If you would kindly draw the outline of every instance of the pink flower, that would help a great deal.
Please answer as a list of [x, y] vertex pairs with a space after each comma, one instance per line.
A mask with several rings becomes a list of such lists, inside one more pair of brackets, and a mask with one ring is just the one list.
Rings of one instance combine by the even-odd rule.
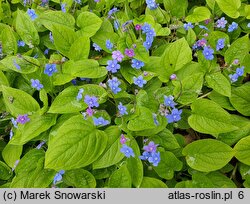
[[138, 25], [135, 25], [135, 28], [137, 31], [141, 30], [142, 26], [140, 24], [136, 24]]
[[87, 116], [92, 116], [94, 112], [91, 108], [92, 107], [88, 107], [86, 110], [86, 113], [89, 115]]
[[127, 140], [124, 135], [125, 134], [121, 134], [120, 142], [121, 144], [125, 144]]
[[125, 52], [125, 54], [129, 57], [134, 57], [135, 55], [134, 50], [132, 49], [127, 49], [126, 47]]
[[118, 61], [119, 62], [121, 62], [124, 57], [124, 56], [118, 49], [117, 51], [113, 51], [112, 54], [112, 58]]

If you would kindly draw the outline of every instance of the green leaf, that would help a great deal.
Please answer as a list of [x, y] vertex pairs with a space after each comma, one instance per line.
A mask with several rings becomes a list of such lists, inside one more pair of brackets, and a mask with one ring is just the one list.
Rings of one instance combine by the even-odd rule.
[[95, 14], [94, 13], [85, 11], [85, 12], [80, 13], [80, 14], [77, 18], [76, 22], [77, 26], [81, 28], [81, 30], [80, 30], [83, 34], [84, 36], [91, 37], [95, 35], [96, 33], [100, 28], [102, 24], [102, 20]]
[[161, 161], [159, 162], [158, 166], [154, 167], [153, 165], [153, 168], [160, 177], [165, 179], [170, 180], [174, 177], [174, 171], [179, 171], [181, 170], [183, 165], [181, 161], [177, 159], [175, 155], [171, 152], [167, 152], [167, 151], [165, 152], [160, 152]]
[[233, 145], [242, 138], [247, 136], [250, 135], [250, 120], [245, 117], [244, 117], [237, 115], [231, 115], [232, 121], [233, 124], [238, 127], [238, 129], [234, 131], [230, 132], [224, 133], [219, 134], [218, 139], [231, 146]]
[[154, 136], [150, 137], [151, 140], [163, 147], [167, 150], [174, 150], [180, 148], [180, 146], [175, 137], [168, 129], [164, 129], [163, 131]]
[[208, 98], [215, 102], [223, 108], [224, 108], [228, 110], [233, 110], [231, 111], [235, 110], [235, 109], [230, 102], [229, 98], [216, 92], [217, 91], [212, 91], [208, 96]]
[[57, 26], [63, 25], [61, 26], [66, 26], [71, 29], [73, 30], [74, 29], [75, 21], [74, 17], [70, 14], [65, 12], [65, 13], [61, 11], [57, 11], [47, 10], [48, 11], [44, 11], [40, 16], [39, 14], [38, 21], [40, 21], [48, 30], [52, 30], [53, 29], [53, 25], [59, 25]]
[[151, 111], [147, 108], [140, 106], [138, 106], [139, 115], [133, 119], [129, 121], [128, 126], [127, 126], [129, 130], [134, 131], [139, 131], [152, 128], [155, 128], [156, 126], [153, 119], [153, 115]]
[[39, 110], [40, 109], [39, 105], [35, 99], [32, 96], [25, 92], [21, 90], [15, 89], [10, 87], [2, 86], [2, 89], [4, 101], [6, 106], [9, 110], [13, 116], [17, 116], [20, 114], [25, 114], [35, 112]]
[[127, 81], [131, 84], [133, 83], [133, 77], [136, 77], [141, 75], [142, 73], [142, 71], [138, 69], [132, 68], [130, 64], [125, 64], [122, 66], [121, 67], [120, 71], [122, 75], [125, 79]]
[[134, 50], [135, 54], [134, 58], [138, 60], [142, 61], [146, 63], [148, 62], [149, 54], [149, 53], [146, 48], [142, 45], [141, 44], [137, 44], [135, 49]]
[[133, 150], [135, 154], [135, 157], [131, 157], [127, 159], [127, 167], [130, 174], [133, 186], [137, 188], [140, 186], [143, 178], [143, 166], [142, 162], [139, 157], [140, 155], [140, 150], [136, 140], [135, 139], [131, 137], [132, 138], [129, 138], [131, 141], [130, 145]]
[[211, 14], [210, 10], [206, 7], [196, 7], [193, 11], [193, 13], [187, 16], [185, 20], [188, 22], [195, 23], [203, 21], [210, 18]]
[[207, 83], [209, 87], [213, 89], [219, 93], [225, 96], [231, 97], [231, 84], [227, 78], [221, 73], [219, 72], [214, 72], [216, 73], [207, 74], [205, 77]]
[[82, 169], [73, 169], [75, 170], [66, 171], [66, 172], [63, 176], [63, 180], [66, 184], [75, 188], [95, 188], [96, 186], [96, 182], [95, 178], [89, 171]]
[[0, 179], [3, 180], [7, 180], [12, 176], [12, 172], [11, 170], [4, 162], [0, 161]]
[[48, 168], [58, 170], [64, 169], [65, 170], [69, 170], [84, 167], [92, 163], [99, 158], [105, 149], [107, 144], [107, 137], [106, 133], [97, 129], [92, 122], [83, 119], [83, 115], [78, 115], [72, 117], [63, 124], [57, 131], [56, 135], [49, 140], [48, 149], [46, 153], [45, 160], [45, 167]]
[[230, 101], [234, 108], [243, 115], [246, 116], [250, 116], [250, 105], [249, 107], [250, 101], [250, 95], [248, 94], [250, 90], [250, 83], [246, 83], [241, 86], [233, 89], [232, 91], [232, 95], [230, 99]]
[[69, 58], [72, 60], [77, 60], [88, 59], [90, 48], [90, 39], [87, 37], [80, 37], [75, 40], [75, 41], [72, 45], [69, 52]]
[[56, 115], [54, 114], [46, 114], [41, 116], [37, 114], [35, 114], [30, 116], [29, 115], [30, 121], [26, 123], [23, 125], [20, 124], [14, 133], [14, 135], [12, 139], [10, 140], [10, 144], [17, 145], [22, 145], [26, 143], [32, 139], [38, 136], [47, 130], [56, 123]]
[[54, 44], [57, 50], [61, 52], [64, 55], [68, 57], [70, 56], [70, 49], [76, 38], [76, 36], [75, 32], [71, 29], [65, 26], [60, 25], [56, 24], [55, 23], [52, 27], [52, 33], [54, 41]]
[[230, 47], [229, 47], [225, 53], [225, 62], [228, 64], [234, 63], [232, 62], [236, 59], [237, 59], [241, 62], [243, 61], [245, 57], [249, 54], [250, 49], [250, 45], [249, 38], [248, 34], [243, 37], [239, 38], [232, 43]]
[[166, 49], [164, 53], [161, 58], [161, 64], [164, 68], [164, 72], [166, 72], [167, 79], [169, 79], [169, 77], [173, 72], [178, 70], [180, 69], [186, 64], [192, 61], [192, 52], [185, 38], [182, 38], [170, 44]]
[[185, 147], [182, 152], [185, 157], [186, 155], [186, 160], [188, 165], [192, 168], [199, 171], [206, 172], [214, 171], [220, 169], [226, 165], [232, 158], [235, 154], [232, 148], [224, 143], [213, 139], [201, 139], [203, 140], [198, 140], [193, 142]]
[[141, 182], [140, 188], [167, 188], [167, 185], [165, 183], [158, 179], [150, 177], [143, 177], [142, 184]]
[[41, 150], [34, 149], [25, 154], [25, 155], [20, 161], [15, 171], [16, 171], [16, 175], [13, 179], [11, 185], [12, 188], [47, 188], [52, 181], [56, 173], [54, 170], [48, 169], [48, 170], [43, 168], [44, 162], [44, 152]]
[[195, 130], [202, 133], [211, 134], [216, 134], [220, 133], [229, 132], [238, 129], [238, 127], [237, 127], [232, 123], [230, 114], [220, 107], [219, 105], [212, 101], [205, 99], [199, 99], [194, 102], [191, 106], [192, 111], [192, 115], [188, 118], [188, 122], [191, 127]]
[[131, 188], [132, 182], [131, 183], [131, 178], [128, 170], [126, 164], [124, 164], [110, 176], [108, 183], [108, 187], [111, 188]]
[[96, 60], [90, 59], [82, 59], [84, 60], [73, 61], [71, 60], [67, 62], [64, 64], [62, 69], [63, 73], [68, 74], [69, 74], [75, 77], [92, 78], [99, 78], [105, 76], [107, 73], [107, 69], [104, 67], [100, 67], [98, 62]]
[[241, 6], [241, 0], [216, 0], [217, 3], [222, 11], [227, 15], [232, 18], [238, 18], [240, 16], [239, 9]]
[[199, 72], [194, 74], [186, 76], [181, 82], [179, 81], [173, 81], [175, 88], [173, 93], [177, 98], [180, 93], [180, 97], [178, 98], [178, 102], [182, 104], [186, 104], [191, 103], [196, 99], [201, 91], [203, 83], [203, 78], [204, 74], [200, 72], [199, 74]]
[[195, 43], [196, 39], [196, 34], [193, 29], [188, 29], [187, 36], [186, 34], [186, 39], [189, 45], [191, 46]]
[[244, 8], [246, 15], [246, 19], [250, 19], [250, 5], [245, 5], [245, 8]]
[[27, 14], [20, 10], [17, 10], [17, 14], [15, 28], [16, 26], [16, 31], [24, 42], [29, 45], [31, 44], [34, 45], [39, 45], [40, 40], [39, 37], [38, 33], [31, 19]]
[[208, 173], [195, 172], [192, 177], [192, 188], [236, 188], [236, 186], [232, 180], [223, 174], [219, 172], [213, 172], [206, 174]]
[[[7, 71], [11, 70], [17, 72], [25, 74], [33, 73], [33, 72], [37, 71], [37, 70], [40, 65], [39, 61], [36, 59], [32, 57], [26, 56], [19, 57], [13, 56], [9, 56], [0, 61], [0, 65], [1, 63], [3, 65], [5, 70]], [[20, 67], [20, 69], [18, 69], [15, 65], [15, 63], [19, 65]]]
[[107, 146], [103, 154], [103, 155], [100, 156], [98, 160], [93, 163], [93, 169], [97, 169], [104, 168], [111, 166], [118, 163], [119, 162], [124, 158], [124, 154], [120, 152], [120, 149], [122, 146], [120, 142], [120, 137], [121, 133], [118, 127], [116, 126], [110, 126], [112, 127], [108, 127], [105, 131], [106, 134], [109, 135], [107, 143]]
[[1, 85], [8, 86], [9, 86], [9, 83], [7, 78], [4, 73], [0, 70], [0, 91], [1, 89]]
[[20, 159], [23, 149], [23, 146], [21, 145], [13, 145], [9, 143], [5, 146], [5, 147], [2, 152], [2, 156], [4, 160], [8, 165], [9, 166], [13, 168], [16, 161]]
[[106, 100], [107, 93], [104, 88], [94, 84], [89, 84], [78, 87], [74, 86], [73, 86], [68, 87], [61, 92], [55, 99], [52, 104], [48, 112], [53, 113], [73, 113], [81, 111], [88, 107], [87, 106], [87, 105], [83, 100], [77, 101], [76, 97], [78, 93], [80, 88], [81, 88], [85, 89], [82, 95], [84, 100], [85, 95], [95, 96], [99, 98], [98, 102], [103, 104]]
[[165, 9], [168, 11], [170, 11], [171, 15], [172, 16], [176, 16], [174, 17], [180, 18], [185, 17], [185, 14], [188, 7], [188, 1], [186, 0], [165, 0], [163, 1]]
[[12, 54], [16, 54], [17, 50], [17, 43], [13, 30], [9, 27], [5, 28], [2, 32], [1, 35], [2, 49], [3, 47], [2, 51], [3, 53], [8, 55]]
[[235, 157], [241, 162], [245, 164], [250, 165], [250, 156], [249, 158], [250, 152], [250, 136], [248, 136], [246, 137], [241, 139], [234, 147], [234, 149], [236, 153], [235, 152]]

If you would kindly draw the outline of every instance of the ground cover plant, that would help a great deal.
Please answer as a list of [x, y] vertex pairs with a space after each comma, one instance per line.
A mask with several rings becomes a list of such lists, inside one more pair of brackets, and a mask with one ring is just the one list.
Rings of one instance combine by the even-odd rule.
[[250, 187], [250, 84], [249, 80], [250, 66], [250, 43], [249, 39], [250, 25], [250, 6], [247, 0], [202, 0], [196, 1], [176, 0], [22, 0], [2, 0], [0, 6], [0, 187], [20, 187], [42, 188], [51, 187], [76, 187], [80, 188], [109, 187], [113, 188], [132, 187], [140, 188], [207, 187]]

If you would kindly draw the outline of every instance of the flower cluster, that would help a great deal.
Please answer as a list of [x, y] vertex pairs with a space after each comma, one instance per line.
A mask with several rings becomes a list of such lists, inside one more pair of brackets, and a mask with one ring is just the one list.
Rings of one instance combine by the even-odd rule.
[[93, 96], [85, 95], [84, 101], [88, 106], [88, 107], [92, 108], [93, 107], [98, 107], [99, 106], [98, 99], [97, 97]]
[[216, 51], [218, 51], [224, 48], [225, 46], [225, 38], [220, 38], [222, 39], [218, 39], [216, 47]]
[[[182, 110], [181, 109], [179, 110], [176, 108], [174, 107], [177, 105], [174, 101], [174, 97], [170, 95], [171, 96], [164, 96], [164, 105], [168, 108], [165, 113], [165, 117], [168, 119], [168, 123], [172, 123], [177, 122], [181, 119]], [[170, 113], [169, 111], [170, 109]]]
[[147, 41], [143, 42], [143, 46], [148, 50], [150, 49], [154, 40], [154, 38], [156, 35], [156, 34], [153, 28], [150, 27], [152, 26], [147, 23], [144, 23], [144, 24], [141, 29], [142, 29], [142, 33], [146, 34], [146, 40]]
[[237, 68], [235, 73], [234, 74], [230, 74], [229, 77], [232, 83], [236, 82], [236, 80], [237, 82], [239, 77], [244, 75], [244, 66]]
[[160, 152], [157, 152], [157, 148], [158, 144], [156, 144], [152, 141], [151, 141], [147, 144], [149, 145], [144, 146], [143, 149], [144, 151], [140, 157], [141, 160], [148, 160], [148, 162], [152, 163], [153, 166], [158, 166], [158, 165], [160, 161]]
[[188, 31], [190, 29], [194, 28], [194, 25], [192, 23], [188, 22], [189, 23], [185, 23], [183, 26], [186, 31]]
[[[226, 17], [223, 17], [219, 19], [215, 22], [217, 23], [215, 23], [217, 28], [225, 28], [228, 22], [225, 18]], [[228, 26], [228, 30], [226, 31], [231, 32], [232, 32], [236, 30], [237, 30], [238, 26], [239, 25], [235, 22], [233, 22]]]

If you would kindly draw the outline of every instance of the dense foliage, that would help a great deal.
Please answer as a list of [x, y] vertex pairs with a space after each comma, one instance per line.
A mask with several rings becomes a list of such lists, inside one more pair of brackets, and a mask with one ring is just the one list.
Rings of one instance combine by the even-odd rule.
[[0, 187], [7, 187], [135, 187], [148, 188], [159, 187], [250, 187], [250, 81], [250, 43], [249, 39], [250, 25], [250, 6], [247, 0], [202, 0], [198, 1], [176, 0], [23, 0], [2, 0], [0, 6]]

